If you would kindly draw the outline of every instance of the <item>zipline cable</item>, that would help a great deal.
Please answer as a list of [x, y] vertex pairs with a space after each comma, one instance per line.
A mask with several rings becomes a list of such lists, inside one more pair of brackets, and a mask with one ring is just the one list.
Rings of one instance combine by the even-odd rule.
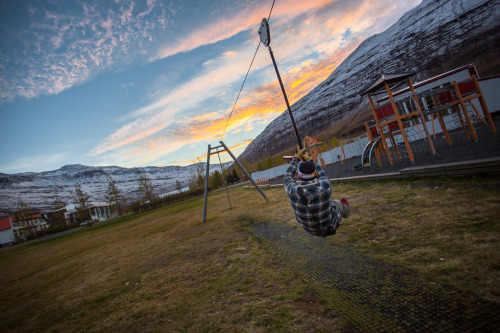
[[[260, 44], [260, 40], [254, 54], [251, 62], [240, 89], [234, 104], [227, 121], [223, 132], [221, 136], [221, 140], [223, 138], [228, 125], [241, 93], [249, 73], [252, 66], [261, 43]], [[273, 0], [273, 1], [268, 17], [268, 21], [269, 21], [274, 6], [275, 0]]]
[[250, 65], [239, 92], [228, 119], [225, 126], [224, 130], [221, 136], [221, 140], [223, 138], [228, 125], [238, 100], [242, 91], [243, 87], [245, 83], [251, 68], [255, 58], [260, 46], [260, 41], [259, 43], [253, 57]]

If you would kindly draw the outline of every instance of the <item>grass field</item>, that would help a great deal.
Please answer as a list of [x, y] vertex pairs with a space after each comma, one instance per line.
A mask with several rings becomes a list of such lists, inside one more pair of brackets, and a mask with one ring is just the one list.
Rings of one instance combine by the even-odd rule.
[[[203, 198], [197, 198], [140, 215], [124, 217], [105, 224], [98, 224], [76, 233], [52, 239], [42, 240], [0, 250], [0, 331], [17, 332], [119, 331], [194, 332], [309, 332], [352, 331], [351, 326], [333, 309], [326, 306], [321, 294], [289, 271], [286, 265], [262, 245], [247, 227], [248, 221], [265, 220], [298, 228], [282, 187], [265, 190], [271, 201], [267, 202], [254, 190], [238, 187], [230, 190], [233, 210], [229, 210], [226, 193], [222, 191], [209, 195], [208, 223], [202, 223]], [[330, 244], [343, 244], [365, 254], [410, 268], [425, 276], [496, 303], [500, 303], [500, 249], [499, 245], [500, 197], [500, 178], [469, 177], [456, 179], [438, 178], [415, 180], [350, 182], [334, 184], [334, 196], [349, 198], [352, 213], [336, 234], [326, 240]]]

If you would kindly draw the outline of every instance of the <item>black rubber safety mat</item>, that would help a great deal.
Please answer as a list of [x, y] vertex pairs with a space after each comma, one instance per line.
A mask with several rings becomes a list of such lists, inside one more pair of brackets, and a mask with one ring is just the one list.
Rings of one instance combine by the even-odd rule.
[[500, 332], [500, 305], [484, 300], [473, 294], [460, 291], [455, 288], [435, 282], [421, 276], [412, 270], [385, 262], [357, 252], [345, 246], [331, 243], [322, 238], [311, 236], [300, 229], [277, 223], [263, 223], [249, 224], [250, 231], [261, 240], [264, 245], [280, 258], [284, 265], [306, 282], [320, 283], [323, 290], [320, 295], [332, 309], [346, 320], [356, 329], [363, 332]]

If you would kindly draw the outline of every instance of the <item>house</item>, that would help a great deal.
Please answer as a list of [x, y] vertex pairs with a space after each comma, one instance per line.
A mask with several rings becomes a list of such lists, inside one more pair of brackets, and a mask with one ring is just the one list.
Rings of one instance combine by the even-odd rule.
[[0, 219], [0, 246], [4, 246], [13, 244], [15, 241], [15, 239], [13, 231], [12, 224], [14, 221], [14, 216], [9, 216], [9, 217], [2, 219]]
[[[118, 216], [117, 210], [115, 205], [110, 205], [104, 202], [91, 202], [89, 209], [90, 217], [90, 221], [94, 222], [99, 221], [104, 221]], [[65, 214], [66, 222], [69, 224], [78, 222], [78, 213], [74, 204], [69, 204], [71, 205], [66, 206], [64, 216]], [[80, 221], [83, 222], [89, 222], [87, 221]]]
[[96, 221], [104, 221], [113, 218], [117, 217], [118, 215], [116, 208], [116, 205], [109, 205], [108, 203], [102, 202], [93, 202], [92, 204], [91, 215], [93, 220]]
[[33, 237], [36, 238], [37, 234], [45, 232], [48, 228], [46, 217], [43, 214], [39, 213], [26, 217], [28, 218], [15, 220], [12, 223], [13, 231], [16, 241], [25, 241]]

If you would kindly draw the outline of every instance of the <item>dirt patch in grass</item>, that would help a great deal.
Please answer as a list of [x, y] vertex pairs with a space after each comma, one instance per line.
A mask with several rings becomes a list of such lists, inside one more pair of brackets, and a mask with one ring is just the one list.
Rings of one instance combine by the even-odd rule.
[[438, 282], [413, 270], [362, 254], [346, 246], [308, 235], [277, 222], [256, 221], [248, 227], [261, 240], [263, 245], [278, 257], [282, 264], [300, 277], [308, 287], [315, 291], [330, 310], [338, 313], [359, 331], [426, 331], [435, 326], [435, 331], [461, 331], [492, 330], [500, 324], [496, 314], [500, 308], [499, 304], [480, 299], [475, 295]]

